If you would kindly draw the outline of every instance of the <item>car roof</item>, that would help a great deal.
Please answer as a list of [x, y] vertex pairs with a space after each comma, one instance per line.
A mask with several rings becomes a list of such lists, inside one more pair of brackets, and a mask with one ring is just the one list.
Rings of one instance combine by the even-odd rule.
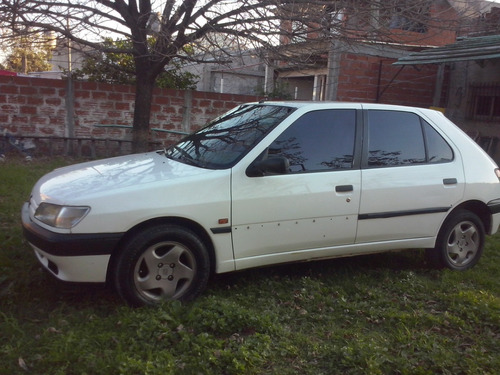
[[[359, 106], [360, 109], [403, 110], [420, 111], [427, 111], [436, 112], [435, 110], [426, 108], [399, 105], [375, 103], [353, 102], [324, 101], [323, 101], [260, 101], [259, 104], [268, 105], [274, 105], [291, 107], [298, 108], [305, 108], [309, 107], [314, 108], [340, 108], [344, 106], [352, 108], [353, 107]], [[250, 104], [258, 104], [256, 103], [247, 103]]]

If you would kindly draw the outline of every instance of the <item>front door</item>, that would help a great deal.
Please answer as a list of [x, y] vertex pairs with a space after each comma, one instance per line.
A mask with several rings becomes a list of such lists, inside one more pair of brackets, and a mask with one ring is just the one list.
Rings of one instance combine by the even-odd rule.
[[302, 260], [332, 255], [333, 246], [353, 244], [355, 238], [361, 189], [361, 177], [355, 161], [356, 119], [356, 109], [320, 110], [306, 113], [293, 123], [270, 144], [266, 151], [267, 157], [280, 156], [286, 157], [290, 163], [289, 173], [285, 174], [254, 177], [247, 176], [244, 168], [234, 170], [232, 181], [232, 222], [233, 246], [237, 269], [286, 261]]

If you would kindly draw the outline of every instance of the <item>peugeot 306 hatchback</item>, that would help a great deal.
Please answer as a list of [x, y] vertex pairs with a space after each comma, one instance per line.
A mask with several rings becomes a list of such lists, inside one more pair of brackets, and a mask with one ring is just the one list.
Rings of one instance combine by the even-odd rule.
[[242, 105], [213, 121], [209, 125], [165, 150], [83, 163], [55, 170], [38, 181], [22, 211], [24, 233], [41, 264], [60, 280], [75, 282], [111, 282], [130, 305], [153, 304], [165, 299], [191, 300], [202, 292], [212, 272], [221, 273], [272, 264], [356, 255], [408, 248], [425, 248], [430, 259], [435, 265], [458, 270], [468, 269], [477, 263], [482, 253], [486, 234], [495, 234], [500, 222], [500, 186], [497, 166], [478, 145], [439, 112], [425, 109], [375, 104], [331, 103], [265, 102]]

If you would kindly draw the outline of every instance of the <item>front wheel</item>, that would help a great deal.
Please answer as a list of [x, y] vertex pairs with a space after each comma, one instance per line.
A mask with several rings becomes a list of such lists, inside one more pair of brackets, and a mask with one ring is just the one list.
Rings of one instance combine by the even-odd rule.
[[120, 296], [132, 306], [138, 306], [155, 304], [167, 300], [175, 300], [186, 301], [194, 299], [205, 289], [210, 273], [210, 263], [208, 253], [204, 244], [191, 230], [175, 225], [161, 224], [147, 228], [135, 236], [127, 243], [118, 257], [114, 274], [114, 284]]
[[441, 267], [446, 267], [455, 270], [465, 270], [474, 266], [479, 260], [482, 254], [485, 240], [485, 232], [483, 224], [477, 215], [467, 210], [459, 210], [447, 219], [441, 229], [437, 239], [435, 248], [426, 250], [428, 258], [434, 266]]

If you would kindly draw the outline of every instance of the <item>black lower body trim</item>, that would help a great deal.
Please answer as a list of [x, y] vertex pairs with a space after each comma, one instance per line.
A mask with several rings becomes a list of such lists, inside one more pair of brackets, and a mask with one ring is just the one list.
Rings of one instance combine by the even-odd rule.
[[491, 214], [495, 214], [500, 213], [500, 199], [496, 199], [487, 203], [487, 205], [489, 209]]
[[439, 213], [443, 213], [449, 211], [451, 207], [438, 207], [434, 208], [420, 209], [412, 210], [398, 211], [375, 213], [365, 214], [361, 214], [358, 216], [358, 220], [378, 219], [387, 218], [399, 217], [406, 216], [428, 214]]
[[211, 232], [214, 234], [220, 234], [231, 233], [231, 227], [221, 227], [219, 228], [211, 228]]
[[49, 254], [57, 256], [75, 256], [98, 255], [107, 255], [111, 254], [123, 236], [123, 233], [106, 233], [84, 234], [63, 234], [50, 231], [36, 224], [30, 219], [28, 203], [25, 203], [22, 210], [22, 215], [23, 233], [25, 237], [31, 244]]

